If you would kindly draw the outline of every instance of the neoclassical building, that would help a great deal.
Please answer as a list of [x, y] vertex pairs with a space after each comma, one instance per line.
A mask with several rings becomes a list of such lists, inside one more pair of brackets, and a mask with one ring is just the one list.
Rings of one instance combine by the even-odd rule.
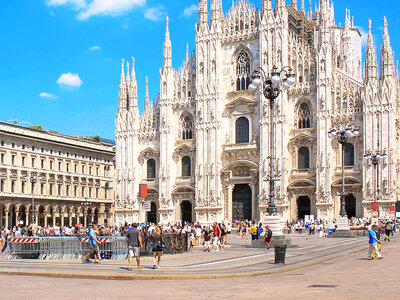
[[[34, 223], [41, 226], [56, 225], [62, 226], [67, 225], [73, 226], [78, 223], [86, 225], [93, 223], [105, 225], [113, 225], [113, 167], [115, 152], [112, 145], [107, 143], [98, 143], [75, 137], [63, 135], [52, 131], [44, 131], [16, 125], [0, 122], [0, 227], [12, 227], [18, 224], [24, 225], [31, 224], [33, 210], [34, 212]], [[34, 211], [31, 207], [34, 201]]]
[[[309, 215], [320, 218], [337, 217], [339, 213], [342, 162], [341, 147], [337, 140], [328, 136], [328, 132], [335, 127], [352, 126], [360, 130], [360, 135], [348, 139], [344, 147], [346, 209], [348, 216], [362, 217], [371, 215], [373, 197], [373, 166], [364, 156], [366, 152], [385, 151], [388, 155], [378, 166], [378, 184], [377, 195], [381, 212], [388, 212], [398, 198], [399, 160], [399, 82], [385, 17], [379, 71], [376, 51], [369, 21], [368, 43], [363, 62], [362, 37], [347, 9], [344, 25], [336, 24], [333, 3], [327, 0], [320, 0], [318, 10], [305, 12], [304, 0], [286, 5], [284, 0], [276, 0], [274, 9], [270, 0], [263, 0], [260, 10], [247, 0], [237, 0], [226, 15], [222, 10], [222, 0], [212, 0], [208, 11], [208, 0], [199, 0], [198, 22], [196, 28], [196, 50], [187, 56], [181, 67], [177, 70], [172, 67], [172, 47], [167, 23], [160, 76], [160, 96], [150, 103], [147, 90], [143, 114], [139, 114], [134, 62], [131, 75], [123, 61], [119, 92], [119, 105], [116, 122], [115, 223], [150, 220], [154, 222], [199, 221], [204, 223], [225, 220], [264, 219], [268, 205], [269, 177], [269, 102], [259, 93], [248, 90], [252, 72], [259, 66], [269, 73], [275, 64], [278, 68], [290, 66], [296, 75], [296, 84], [288, 91], [282, 92], [278, 99], [275, 114], [276, 184], [276, 200], [279, 216], [284, 220], [292, 220]], [[140, 197], [139, 184], [148, 185], [148, 197]]]

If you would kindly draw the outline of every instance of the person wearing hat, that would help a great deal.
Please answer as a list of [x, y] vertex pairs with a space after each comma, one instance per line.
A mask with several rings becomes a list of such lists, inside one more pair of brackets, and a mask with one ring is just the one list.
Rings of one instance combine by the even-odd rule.
[[266, 229], [264, 241], [267, 247], [268, 250], [270, 246], [270, 243], [272, 235], [272, 231], [267, 224], [265, 227]]

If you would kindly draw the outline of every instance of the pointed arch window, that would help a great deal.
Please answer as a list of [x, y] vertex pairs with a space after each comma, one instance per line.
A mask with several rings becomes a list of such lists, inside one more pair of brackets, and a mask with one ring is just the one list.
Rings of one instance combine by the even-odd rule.
[[308, 104], [304, 102], [302, 103], [301, 103], [298, 110], [297, 117], [298, 129], [310, 128], [311, 126], [311, 112]]
[[301, 147], [298, 151], [298, 169], [302, 170], [303, 169], [309, 169], [310, 167], [310, 156], [309, 149], [306, 147]]
[[239, 117], [241, 118], [237, 119], [235, 129], [236, 127], [236, 144], [247, 143], [249, 143], [249, 120], [245, 117]]
[[192, 119], [189, 115], [185, 115], [182, 120], [181, 125], [181, 136], [183, 140], [192, 139], [193, 137], [193, 123]]
[[147, 162], [147, 178], [150, 179], [154, 179], [156, 176], [156, 164], [154, 159], [149, 159]]
[[237, 75], [236, 84], [236, 90], [238, 91], [243, 90], [247, 90], [251, 82], [250, 77], [251, 72], [250, 65], [250, 58], [248, 54], [243, 51], [238, 54], [236, 62], [236, 77]]
[[345, 144], [344, 145], [344, 165], [347, 166], [354, 166], [354, 148], [353, 144], [347, 143]]
[[186, 156], [182, 158], [182, 177], [190, 177], [191, 175], [191, 161], [190, 157]]

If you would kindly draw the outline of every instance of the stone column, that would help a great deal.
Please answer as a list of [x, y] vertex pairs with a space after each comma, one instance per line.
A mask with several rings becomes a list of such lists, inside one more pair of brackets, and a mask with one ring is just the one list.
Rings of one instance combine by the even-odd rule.
[[29, 211], [27, 212], [25, 212], [25, 216], [24, 225], [27, 226], [29, 221]]
[[87, 214], [85, 211], [84, 216], [84, 227], [87, 227]]
[[44, 227], [47, 227], [47, 217], [48, 219], [46, 212], [44, 215]]
[[52, 226], [54, 227], [56, 223], [56, 217], [54, 212], [53, 211], [52, 218]]
[[35, 212], [35, 224], [38, 225], [39, 225], [39, 214], [37, 209]]
[[72, 221], [72, 215], [73, 214], [69, 213], [69, 226], [73, 227], [71, 226], [73, 226]]
[[9, 224], [9, 213], [8, 209], [5, 209], [5, 228], [8, 228]]

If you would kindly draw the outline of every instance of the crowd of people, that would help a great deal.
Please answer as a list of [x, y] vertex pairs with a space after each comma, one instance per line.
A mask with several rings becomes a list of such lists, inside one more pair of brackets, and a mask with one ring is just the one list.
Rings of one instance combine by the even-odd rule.
[[[129, 255], [129, 269], [132, 269], [132, 259], [136, 258], [137, 267], [141, 269], [140, 260], [140, 250], [143, 246], [144, 241], [149, 240], [153, 254], [154, 269], [160, 267], [161, 255], [165, 248], [164, 235], [173, 234], [187, 237], [189, 252], [196, 246], [203, 246], [204, 252], [215, 252], [224, 251], [228, 235], [235, 231], [237, 238], [246, 239], [258, 240], [262, 237], [268, 249], [272, 236], [272, 232], [268, 225], [252, 221], [236, 221], [232, 223], [215, 223], [211, 225], [203, 225], [198, 222], [193, 224], [181, 223], [161, 225], [149, 223], [135, 224], [126, 224], [119, 226], [101, 226], [91, 225], [85, 229], [80, 223], [73, 227], [56, 225], [44, 227], [31, 225], [27, 226], [15, 226], [11, 228], [0, 228], [2, 252], [6, 249], [8, 240], [12, 237], [80, 237], [89, 236], [90, 251], [81, 259], [85, 263], [89, 257], [93, 257], [95, 263], [99, 263], [100, 255], [99, 246], [102, 242], [96, 237], [103, 236], [125, 236]], [[372, 218], [352, 218], [348, 221], [350, 226], [368, 230], [371, 244], [368, 258], [380, 257], [379, 250], [381, 246], [380, 235], [385, 234], [384, 240], [389, 241], [396, 229], [396, 220], [380, 219], [378, 226], [372, 224]], [[304, 221], [300, 219], [292, 222], [287, 222], [283, 227], [283, 233], [288, 234], [305, 234], [312, 235], [317, 234], [322, 237], [336, 230], [336, 219], [321, 219]]]

